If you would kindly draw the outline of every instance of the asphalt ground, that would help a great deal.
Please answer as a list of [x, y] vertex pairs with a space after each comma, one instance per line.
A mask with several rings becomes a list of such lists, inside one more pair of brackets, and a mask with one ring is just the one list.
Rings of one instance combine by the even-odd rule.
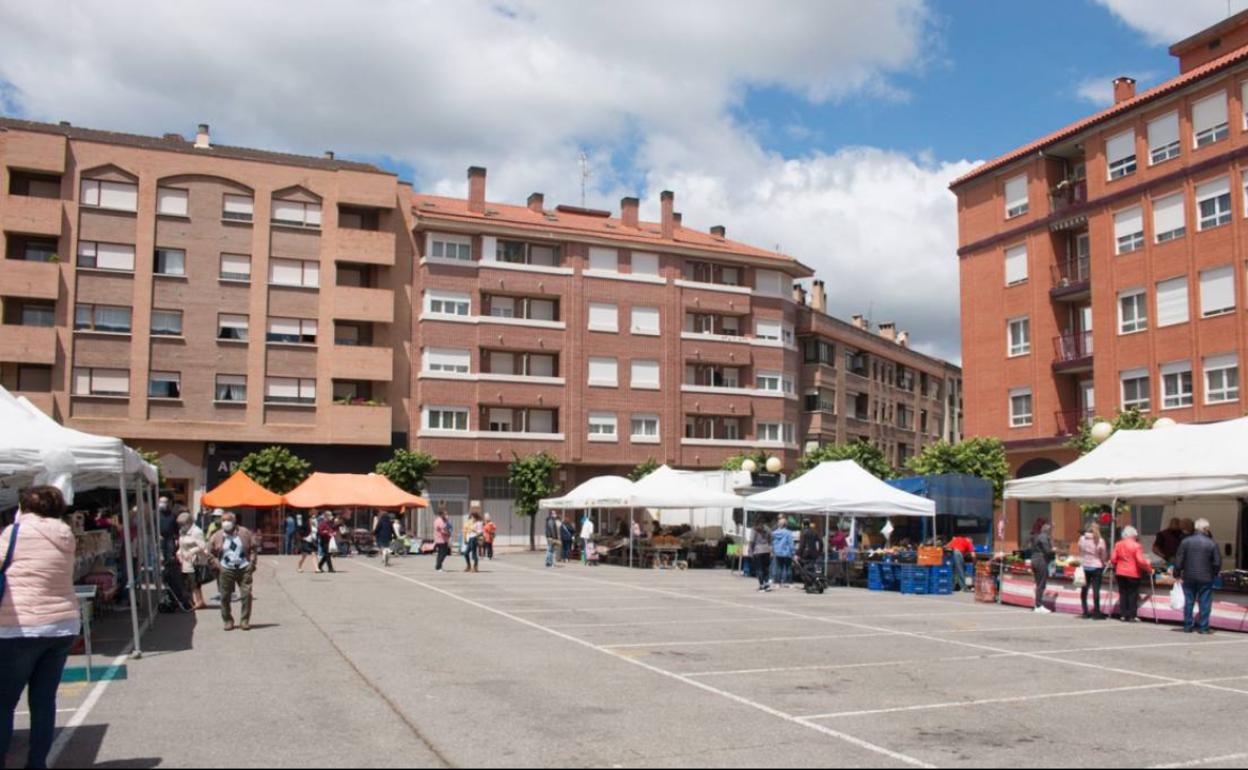
[[810, 597], [794, 587], [760, 595], [754, 581], [721, 570], [680, 572], [580, 566], [545, 569], [539, 554], [506, 554], [470, 576], [454, 558], [440, 575], [426, 557], [409, 557], [384, 570], [376, 559], [342, 559], [337, 575], [296, 574], [293, 559], [265, 559], [258, 574], [255, 631], [224, 633], [216, 611], [161, 619], [123, 682], [65, 686], [62, 748], [55, 760], [61, 766], [191, 767], [452, 766], [956, 766], [1241, 767], [1248, 763], [1243, 714], [1248, 707], [1248, 635], [1189, 636], [1164, 625], [1094, 622], [972, 602], [969, 597], [906, 596], [845, 588]]

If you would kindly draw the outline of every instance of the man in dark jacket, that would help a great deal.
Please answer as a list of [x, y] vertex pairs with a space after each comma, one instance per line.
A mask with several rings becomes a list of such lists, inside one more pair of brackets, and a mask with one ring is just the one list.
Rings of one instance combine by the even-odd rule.
[[1203, 518], [1195, 522], [1195, 533], [1182, 541], [1175, 558], [1175, 577], [1181, 580], [1186, 600], [1184, 622], [1184, 632], [1191, 633], [1195, 630], [1194, 611], [1198, 602], [1200, 610], [1199, 633], [1203, 635], [1211, 634], [1210, 625], [1213, 600], [1213, 584], [1220, 574], [1222, 566], [1221, 552], [1211, 535], [1210, 523]]
[[550, 510], [545, 526], [545, 535], [547, 547], [546, 556], [546, 568], [553, 568], [561, 545], [560, 530], [560, 521], [555, 510]]
[[799, 540], [798, 555], [800, 560], [812, 566], [822, 561], [823, 555], [823, 542], [812, 520], [806, 519], [804, 523], [804, 527]]

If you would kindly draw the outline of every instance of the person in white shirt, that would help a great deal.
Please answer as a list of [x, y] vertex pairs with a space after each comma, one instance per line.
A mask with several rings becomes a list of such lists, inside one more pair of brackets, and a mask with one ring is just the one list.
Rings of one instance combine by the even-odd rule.
[[591, 554], [594, 547], [593, 540], [595, 530], [593, 522], [587, 513], [584, 517], [580, 535], [582, 542], [583, 559], [587, 565], [596, 563], [596, 559], [591, 559]]

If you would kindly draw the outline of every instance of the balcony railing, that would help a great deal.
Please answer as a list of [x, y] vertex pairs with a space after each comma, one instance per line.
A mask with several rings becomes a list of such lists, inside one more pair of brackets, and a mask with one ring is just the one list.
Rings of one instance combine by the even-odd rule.
[[1094, 419], [1095, 415], [1094, 410], [1083, 409], [1071, 411], [1060, 411], [1055, 413], [1055, 420], [1057, 428], [1057, 436], [1072, 436], [1077, 435], [1084, 424]]
[[1055, 352], [1054, 367], [1076, 365], [1090, 362], [1093, 356], [1093, 334], [1090, 330], [1085, 332], [1071, 332], [1054, 338]]
[[1066, 180], [1059, 184], [1050, 191], [1050, 210], [1055, 213], [1084, 204], [1088, 200], [1086, 180]]
[[1091, 282], [1090, 257], [1084, 256], [1060, 262], [1052, 267], [1054, 293], [1067, 293], [1086, 289]]

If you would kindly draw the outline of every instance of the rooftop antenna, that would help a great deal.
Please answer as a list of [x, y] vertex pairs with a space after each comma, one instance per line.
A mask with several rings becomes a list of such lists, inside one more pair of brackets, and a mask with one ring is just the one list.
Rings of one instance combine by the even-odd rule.
[[587, 183], [592, 174], [589, 158], [586, 152], [580, 151], [578, 160], [580, 168], [581, 184], [581, 207], [585, 209], [587, 198]]
[[872, 326], [872, 320], [873, 315], [874, 301], [872, 300], [869, 304], [868, 310], [866, 318], [867, 329], [870, 330]]

